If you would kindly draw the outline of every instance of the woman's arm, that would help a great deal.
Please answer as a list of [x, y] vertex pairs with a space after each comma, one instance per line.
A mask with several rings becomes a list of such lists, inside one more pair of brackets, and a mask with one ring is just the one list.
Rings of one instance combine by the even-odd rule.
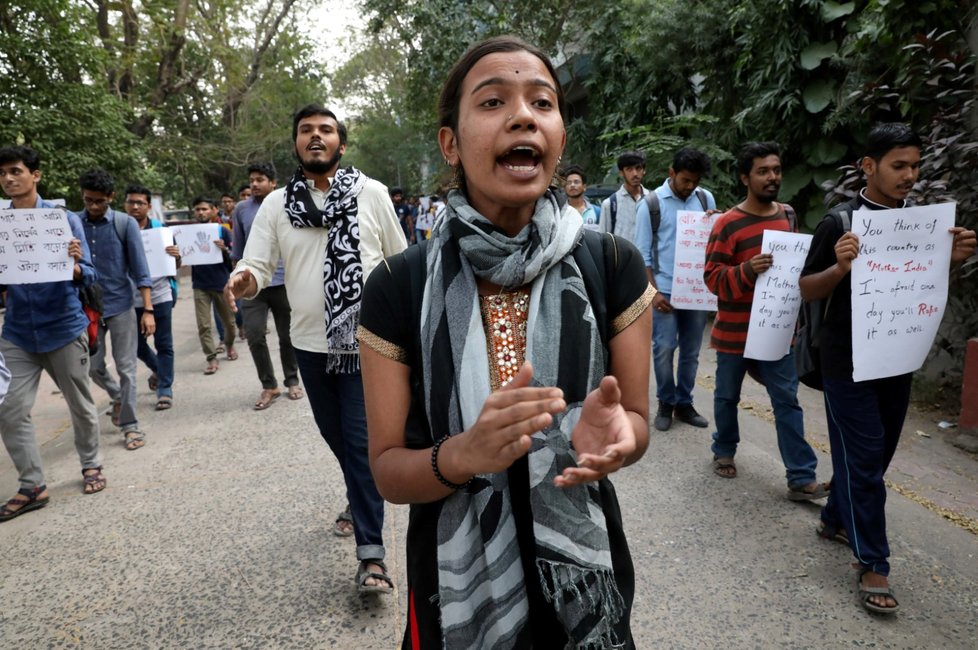
[[[414, 450], [406, 448], [405, 428], [411, 400], [409, 367], [386, 357], [366, 345], [361, 345], [361, 362], [368, 426], [368, 452], [374, 480], [380, 494], [391, 503], [428, 503], [444, 498], [453, 492], [436, 478], [432, 465], [432, 448]], [[533, 372], [530, 364], [525, 364], [509, 386], [490, 394], [474, 426], [446, 440], [440, 448], [437, 460], [440, 474], [451, 483], [463, 484], [475, 475], [502, 471], [530, 450], [530, 435], [550, 425], [552, 415], [566, 408], [561, 389], [528, 387]], [[435, 440], [440, 439], [445, 432], [434, 432]]]
[[580, 419], [572, 435], [573, 444], [578, 456], [578, 467], [566, 469], [555, 481], [558, 486], [565, 487], [599, 480], [627, 465], [635, 463], [644, 455], [649, 443], [648, 426], [649, 381], [652, 315], [650, 307], [646, 307], [642, 314], [609, 342], [611, 376], [605, 377], [598, 389], [591, 392], [585, 400]]

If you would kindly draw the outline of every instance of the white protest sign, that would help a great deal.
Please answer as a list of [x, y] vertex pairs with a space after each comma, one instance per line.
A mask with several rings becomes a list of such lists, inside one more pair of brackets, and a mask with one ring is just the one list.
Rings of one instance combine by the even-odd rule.
[[860, 239], [860, 251], [851, 268], [853, 381], [861, 381], [899, 375], [914, 371], [921, 367], [932, 344], [946, 307], [953, 236], [947, 231], [954, 226], [956, 203], [877, 211], [861, 210], [853, 213], [852, 230]]
[[59, 209], [38, 208], [5, 210], [0, 213], [0, 284], [26, 284], [62, 281], [71, 281], [75, 262], [68, 254], [68, 246], [73, 237], [66, 213]]
[[176, 245], [179, 247], [183, 265], [188, 266], [220, 263], [223, 259], [221, 251], [213, 242], [220, 238], [220, 224], [208, 223], [207, 224], [175, 225], [169, 227]]
[[705, 252], [712, 226], [718, 214], [707, 216], [705, 212], [687, 211], [677, 211], [675, 262], [673, 272], [673, 285], [670, 302], [677, 309], [712, 311], [717, 310], [717, 297], [708, 290], [703, 279], [705, 264]]
[[173, 235], [169, 228], [151, 228], [140, 230], [143, 246], [148, 264], [150, 276], [154, 278], [165, 276], [172, 276], [176, 274], [176, 259], [165, 251], [165, 247], [174, 245]]
[[799, 280], [811, 243], [812, 235], [772, 230], [764, 230], [761, 248], [762, 253], [770, 253], [773, 258], [772, 266], [757, 277], [752, 304], [748, 333], [743, 357], [766, 361], [781, 360], [789, 351], [802, 301], [799, 286]]

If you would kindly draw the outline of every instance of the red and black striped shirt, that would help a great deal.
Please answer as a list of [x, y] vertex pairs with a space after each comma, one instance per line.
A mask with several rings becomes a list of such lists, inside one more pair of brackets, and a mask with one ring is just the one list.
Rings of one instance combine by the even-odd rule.
[[749, 264], [750, 259], [760, 253], [764, 230], [793, 231], [793, 225], [786, 214], [794, 212], [790, 206], [779, 204], [780, 210], [774, 215], [765, 217], [750, 214], [736, 207], [721, 215], [714, 224], [707, 246], [704, 280], [710, 291], [718, 296], [718, 311], [711, 334], [711, 346], [722, 353], [743, 354], [746, 341], [755, 286], [757, 276]]

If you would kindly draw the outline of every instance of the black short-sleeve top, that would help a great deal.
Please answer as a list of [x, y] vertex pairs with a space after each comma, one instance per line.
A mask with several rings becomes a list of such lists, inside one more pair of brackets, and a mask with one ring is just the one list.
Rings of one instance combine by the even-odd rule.
[[[360, 342], [386, 357], [410, 367], [411, 403], [405, 429], [405, 446], [412, 449], [429, 449], [435, 442], [425, 413], [420, 361], [420, 298], [423, 288], [411, 286], [411, 272], [403, 252], [388, 258], [373, 271], [365, 285], [358, 336]], [[402, 643], [404, 649], [441, 647], [440, 619], [437, 602], [437, 523], [441, 506], [440, 502], [411, 505], [407, 537], [407, 578], [409, 593], [408, 623]], [[651, 304], [654, 291], [648, 282], [643, 259], [635, 246], [618, 238], [606, 240], [613, 259], [611, 276], [605, 282], [609, 340], [633, 323]], [[614, 488], [607, 478], [597, 484], [606, 520], [615, 578], [626, 604], [626, 614], [618, 627], [619, 638], [627, 639], [626, 647], [632, 647], [628, 616], [634, 593], [634, 572], [624, 533], [620, 510]], [[525, 575], [535, 574], [532, 512], [529, 507], [528, 467], [524, 456], [508, 469], [510, 492]], [[537, 580], [525, 580], [531, 615], [527, 629], [521, 631], [518, 647], [559, 647], [563, 645], [564, 633], [543, 596]], [[593, 237], [612, 237], [588, 232]]]

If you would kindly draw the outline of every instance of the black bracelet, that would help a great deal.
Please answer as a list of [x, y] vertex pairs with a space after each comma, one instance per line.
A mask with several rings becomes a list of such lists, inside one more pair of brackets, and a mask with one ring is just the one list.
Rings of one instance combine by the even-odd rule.
[[143, 308], [144, 313], [154, 313], [154, 309], [149, 309]]
[[437, 460], [439, 450], [441, 446], [450, 436], [446, 435], [437, 441], [432, 448], [431, 459], [431, 464], [433, 472], [438, 481], [447, 487], [454, 490], [460, 490], [468, 487], [472, 480], [471, 478], [462, 484], [457, 484], [450, 481], [443, 476], [439, 470]]

